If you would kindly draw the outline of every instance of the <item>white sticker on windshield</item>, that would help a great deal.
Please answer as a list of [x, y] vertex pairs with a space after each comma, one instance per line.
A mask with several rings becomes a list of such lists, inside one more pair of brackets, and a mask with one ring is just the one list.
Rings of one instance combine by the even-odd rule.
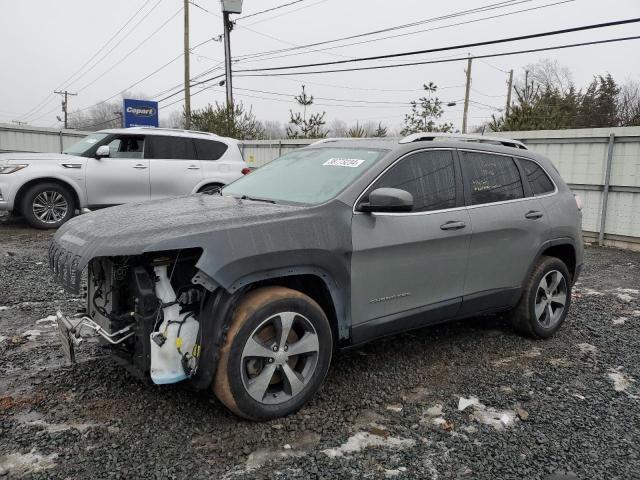
[[354, 168], [360, 166], [365, 161], [360, 159], [344, 158], [332, 158], [323, 163], [323, 166], [336, 166], [349, 167]]

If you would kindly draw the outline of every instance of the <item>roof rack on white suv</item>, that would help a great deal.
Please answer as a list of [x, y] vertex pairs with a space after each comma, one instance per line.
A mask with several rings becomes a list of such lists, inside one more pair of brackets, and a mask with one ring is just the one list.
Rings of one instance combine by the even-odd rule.
[[528, 148], [525, 144], [519, 141], [511, 139], [494, 136], [490, 136], [471, 134], [448, 133], [436, 132], [420, 132], [406, 136], [399, 141], [401, 144], [419, 141], [431, 141], [447, 139], [481, 143], [486, 143], [527, 150]]
[[127, 130], [131, 130], [135, 129], [139, 130], [158, 131], [162, 132], [163, 131], [175, 132], [182, 133], [186, 133], [199, 134], [212, 136], [219, 137], [216, 134], [209, 132], [193, 130], [188, 130], [176, 128], [157, 127], [145, 126], [139, 127], [131, 127]]

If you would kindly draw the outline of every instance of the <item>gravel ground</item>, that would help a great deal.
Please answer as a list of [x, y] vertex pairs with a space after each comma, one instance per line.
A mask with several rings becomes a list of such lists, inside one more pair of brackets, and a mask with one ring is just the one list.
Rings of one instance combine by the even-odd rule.
[[574, 291], [574, 303], [566, 325], [551, 341], [532, 341], [516, 335], [500, 318], [481, 318], [420, 330], [337, 354], [324, 388], [298, 415], [262, 424], [238, 420], [207, 392], [195, 393], [181, 386], [153, 387], [131, 378], [95, 345], [79, 350], [79, 364], [65, 367], [50, 317], [59, 306], [71, 313], [82, 305], [81, 299], [64, 293], [49, 277], [45, 256], [51, 233], [31, 230], [18, 221], [0, 217], [0, 476], [50, 479], [167, 478], [183, 479], [311, 478], [530, 479], [639, 479], [640, 467], [640, 254], [611, 249], [587, 248], [584, 272]]

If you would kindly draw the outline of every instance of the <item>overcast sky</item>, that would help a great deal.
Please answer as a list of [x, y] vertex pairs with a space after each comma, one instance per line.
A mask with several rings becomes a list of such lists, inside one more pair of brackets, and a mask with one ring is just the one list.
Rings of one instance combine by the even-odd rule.
[[[42, 126], [59, 126], [60, 98], [51, 92], [57, 88], [79, 93], [70, 99], [70, 111], [89, 106], [111, 97], [118, 98], [121, 92], [181, 54], [183, 46], [182, 0], [56, 0], [0, 0], [0, 85], [0, 122], [19, 120]], [[447, 108], [443, 118], [461, 127], [466, 61], [370, 71], [273, 77], [234, 78], [235, 98], [252, 107], [259, 119], [288, 122], [290, 108], [297, 109], [293, 99], [305, 82], [310, 93], [327, 100], [317, 99], [312, 111], [326, 111], [326, 120], [341, 119], [349, 123], [380, 121], [394, 128], [400, 124], [409, 107], [402, 104], [419, 97], [422, 84], [433, 80], [439, 87], [438, 95], [444, 102], [457, 101], [459, 105]], [[236, 62], [233, 69], [308, 63], [440, 47], [640, 16], [640, 0], [575, 0], [552, 6], [562, 0], [516, 0], [509, 6], [343, 42], [348, 43], [429, 29], [423, 32], [341, 48], [339, 43], [314, 47], [325, 51], [296, 50], [285, 54], [304, 53], [277, 59]], [[500, 0], [305, 0], [279, 10], [238, 21], [232, 36], [232, 57], [323, 41], [419, 21], [496, 3]], [[505, 103], [507, 70], [514, 69], [517, 77], [525, 66], [547, 56], [570, 68], [577, 87], [585, 86], [595, 74], [611, 73], [618, 82], [640, 78], [640, 40], [626, 42], [473, 61], [471, 101], [470, 125], [479, 124]], [[640, 31], [638, 24], [634, 24], [540, 39], [404, 58], [400, 61], [458, 57], [635, 35]], [[192, 47], [223, 32], [219, 0], [193, 0], [211, 14], [190, 5]], [[183, 82], [183, 62], [180, 58], [129, 90], [151, 98]], [[193, 50], [191, 57], [191, 77], [218, 65], [224, 58], [222, 42], [211, 41]], [[192, 109], [225, 99], [223, 88], [217, 86], [192, 96]], [[244, 0], [243, 16], [293, 0]], [[182, 102], [162, 108], [182, 96], [177, 95], [161, 103], [161, 117], [182, 108]], [[143, 6], [135, 18], [105, 47], [105, 43]], [[491, 19], [483, 18], [538, 7], [544, 7]], [[369, 64], [392, 64], [398, 60], [384, 60]], [[451, 24], [484, 19], [456, 27]], [[101, 48], [99, 55], [78, 72]], [[223, 73], [222, 68], [203, 78]], [[241, 89], [280, 93], [259, 93]], [[393, 103], [373, 104], [359, 101]]]

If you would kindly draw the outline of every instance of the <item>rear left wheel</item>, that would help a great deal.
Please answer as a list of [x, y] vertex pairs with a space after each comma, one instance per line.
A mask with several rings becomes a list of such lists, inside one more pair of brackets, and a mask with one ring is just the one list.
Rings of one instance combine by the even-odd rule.
[[282, 287], [266, 287], [249, 292], [237, 308], [220, 354], [214, 386], [215, 395], [232, 411], [242, 417], [253, 420], [266, 420], [294, 413], [306, 403], [320, 387], [328, 371], [333, 349], [331, 328], [326, 316], [318, 304], [309, 297], [297, 291]]

